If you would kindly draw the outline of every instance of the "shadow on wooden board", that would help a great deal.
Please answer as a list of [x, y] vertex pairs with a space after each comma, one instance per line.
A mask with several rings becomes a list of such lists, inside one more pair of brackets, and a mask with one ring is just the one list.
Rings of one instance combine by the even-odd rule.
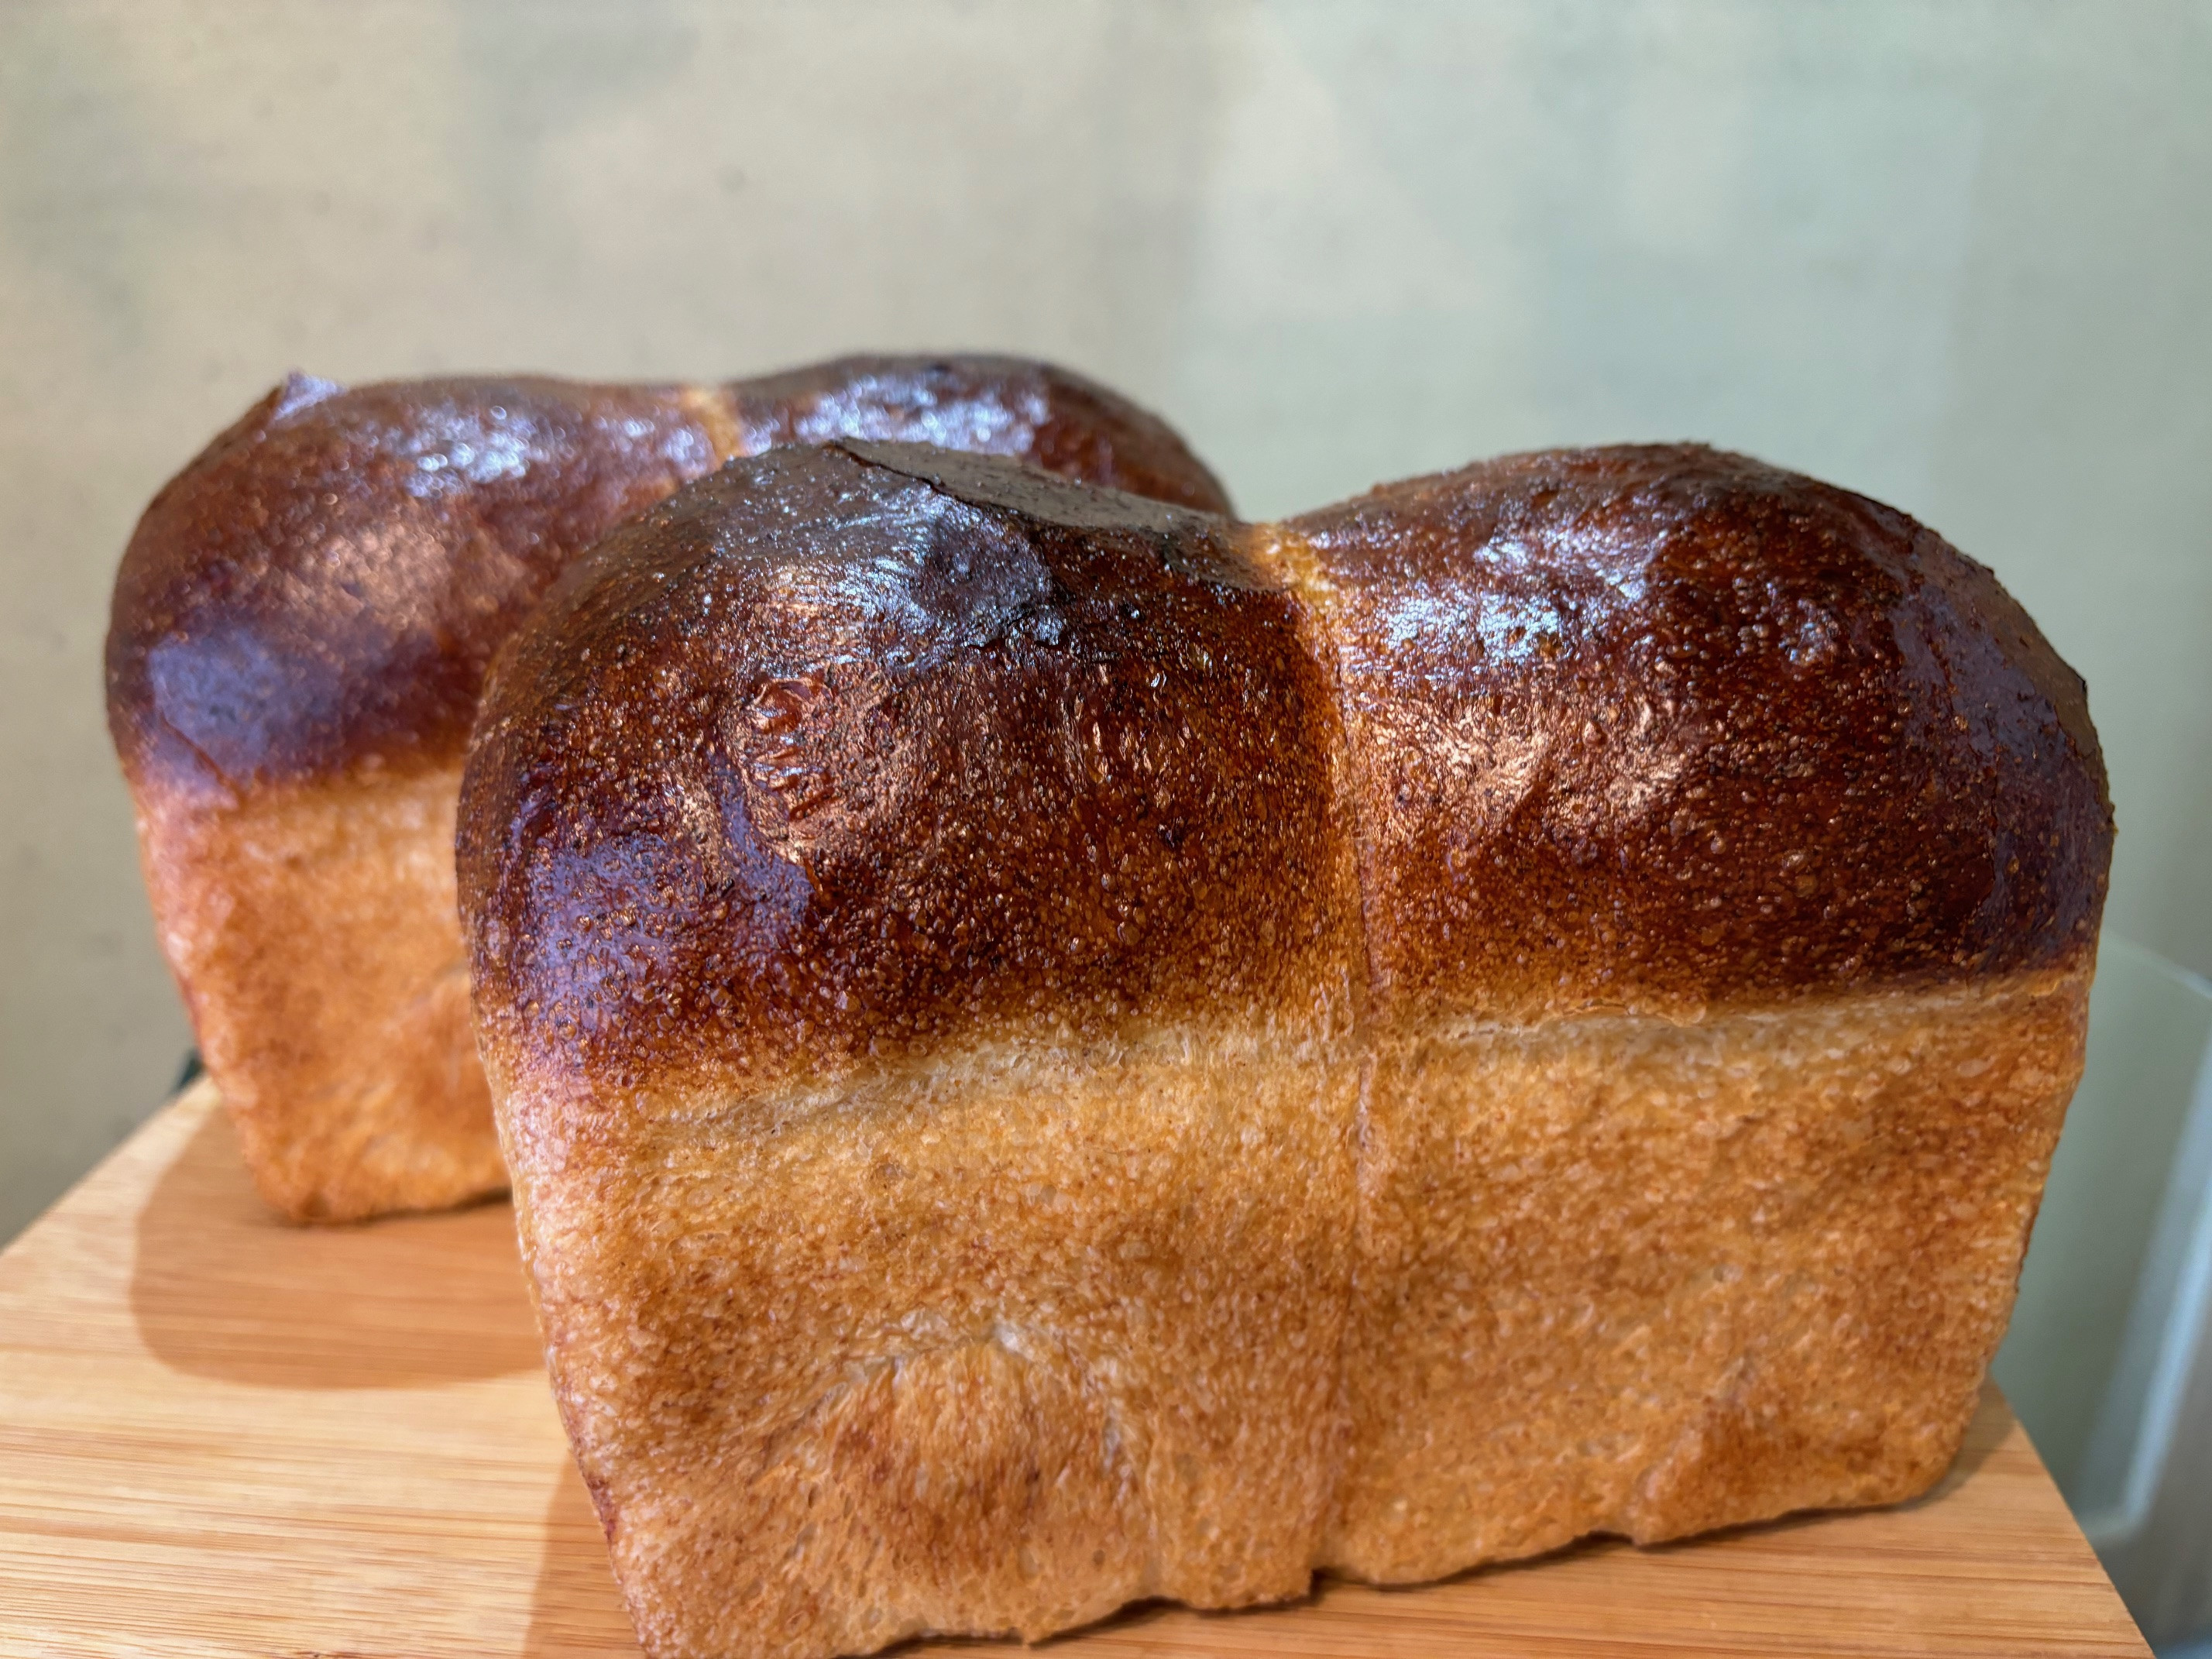
[[582, 1478], [572, 1462], [565, 1465], [547, 1513], [544, 1551], [521, 1659], [636, 1659], [640, 1650], [612, 1576], [604, 1536]]
[[414, 1388], [536, 1370], [543, 1363], [515, 1245], [512, 1207], [503, 1200], [438, 1215], [399, 1217], [343, 1226], [303, 1226], [284, 1221], [264, 1206], [250, 1183], [227, 1118], [212, 1110], [154, 1188], [139, 1216], [131, 1299], [140, 1336], [160, 1361], [190, 1376], [276, 1389]]

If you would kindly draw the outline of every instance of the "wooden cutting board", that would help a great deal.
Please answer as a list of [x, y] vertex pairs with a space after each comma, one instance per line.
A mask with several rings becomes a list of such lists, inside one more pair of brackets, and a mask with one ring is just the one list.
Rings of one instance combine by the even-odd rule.
[[[543, 1382], [506, 1206], [336, 1230], [300, 1230], [274, 1220], [252, 1194], [213, 1091], [199, 1085], [170, 1105], [0, 1258], [0, 1654], [217, 1655], [339, 1659], [635, 1655], [599, 1534]], [[1887, 1511], [1801, 1519], [1654, 1551], [1603, 1543], [1419, 1589], [1384, 1592], [1334, 1584], [1292, 1607], [1215, 1616], [1148, 1607], [1052, 1646], [1069, 1659], [1220, 1654], [1340, 1656], [1991, 1655], [2148, 1654], [2023, 1434], [1992, 1390], [1951, 1477], [1928, 1499]]]

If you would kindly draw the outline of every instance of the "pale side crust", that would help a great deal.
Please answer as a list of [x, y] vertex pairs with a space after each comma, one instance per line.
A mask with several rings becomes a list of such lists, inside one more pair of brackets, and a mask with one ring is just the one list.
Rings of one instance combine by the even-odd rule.
[[927, 1629], [1048, 1634], [1152, 1595], [1218, 1607], [1285, 1598], [1304, 1589], [1326, 1519], [1339, 1354], [1350, 1279], [1358, 1067], [1217, 1035], [1180, 1034], [1140, 1053], [969, 1056], [771, 1116], [769, 1109], [661, 1098], [628, 1103], [606, 1142], [519, 1145], [520, 1218], [558, 1399], [645, 1646], [659, 1656], [868, 1651]]
[[346, 1220], [392, 1211], [438, 1208], [502, 1191], [507, 1184], [473, 1037], [465, 957], [456, 905], [453, 843], [459, 772], [457, 765], [397, 777], [386, 775], [258, 788], [242, 803], [142, 800], [138, 824], [143, 863], [166, 951], [191, 1008], [203, 1057], [230, 1111], [257, 1187], [270, 1204], [295, 1219]]
[[1686, 1024], [1626, 1016], [1406, 1033], [1292, 1055], [1231, 1033], [1183, 1030], [1138, 1051], [969, 1055], [809, 1099], [769, 1103], [650, 1093], [565, 1102], [493, 1066], [556, 1389], [646, 1649], [655, 1655], [818, 1656], [875, 1649], [921, 1631], [1043, 1636], [1150, 1595], [1221, 1607], [1299, 1595], [1316, 1570], [1406, 1583], [1617, 1529], [1646, 1541], [1807, 1508], [1893, 1501], [1926, 1488], [1950, 1462], [2010, 1305], [2027, 1231], [2081, 1054], [2088, 967], [1972, 989], [1849, 995]]
[[1437, 1032], [1379, 1043], [1363, 1140], [1360, 1283], [1345, 1370], [1350, 1437], [1322, 1567], [1379, 1582], [1411, 1582], [1555, 1547], [1595, 1530], [1650, 1542], [1804, 1509], [1893, 1502], [1928, 1488], [1953, 1459], [2010, 1311], [2029, 1228], [2082, 1058], [2089, 967], [1949, 991], [1847, 995], [1687, 1024], [1617, 1017]]

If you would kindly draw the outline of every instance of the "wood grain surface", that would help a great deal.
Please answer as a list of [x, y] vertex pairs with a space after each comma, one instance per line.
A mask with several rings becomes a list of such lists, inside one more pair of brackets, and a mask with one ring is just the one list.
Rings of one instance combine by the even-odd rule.
[[[340, 1659], [635, 1655], [595, 1523], [562, 1441], [541, 1372], [506, 1206], [313, 1231], [278, 1222], [252, 1196], [212, 1091], [201, 1085], [169, 1106], [0, 1257], [0, 1654], [245, 1656]], [[1327, 1656], [1436, 1655], [2145, 1655], [2147, 1651], [2010, 1413], [1992, 1390], [1954, 1471], [1930, 1498], [1888, 1511], [1804, 1518], [1647, 1552], [1605, 1542], [1418, 1589], [1379, 1592], [1335, 1583], [1291, 1607], [1216, 1616], [1149, 1607], [1050, 1646], [1073, 1659], [1211, 1654]]]

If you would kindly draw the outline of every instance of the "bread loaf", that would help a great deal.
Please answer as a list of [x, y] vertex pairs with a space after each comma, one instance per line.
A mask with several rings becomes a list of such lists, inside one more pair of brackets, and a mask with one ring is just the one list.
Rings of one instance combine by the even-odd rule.
[[740, 461], [616, 531], [565, 574], [494, 668], [463, 781], [459, 878], [481, 1032], [556, 1396], [641, 1638], [653, 1656], [831, 1656], [930, 1632], [1048, 1635], [1149, 1596], [1224, 1608], [1299, 1595], [1317, 1571], [1408, 1583], [1613, 1531], [1647, 1542], [1814, 1506], [1888, 1503], [1927, 1488], [1954, 1456], [2008, 1311], [2048, 1159], [2078, 1070], [2112, 823], [2082, 687], [1986, 571], [1900, 514], [1800, 477], [1695, 447], [1527, 455], [1400, 485], [1285, 525], [1251, 526], [920, 446], [852, 442]]
[[1164, 425], [1115, 395], [1061, 370], [1017, 360], [855, 358], [729, 386], [605, 386], [535, 379], [476, 379], [342, 387], [295, 376], [220, 437], [157, 496], [137, 528], [118, 577], [107, 652], [109, 720], [137, 809], [141, 852], [163, 945], [263, 1194], [294, 1218], [339, 1219], [450, 1204], [506, 1186], [469, 1019], [465, 964], [454, 910], [451, 848], [459, 767], [487, 661], [555, 574], [605, 530], [734, 455], [842, 435], [912, 438], [994, 453], [1200, 508], [1226, 506], [1217, 483]]

